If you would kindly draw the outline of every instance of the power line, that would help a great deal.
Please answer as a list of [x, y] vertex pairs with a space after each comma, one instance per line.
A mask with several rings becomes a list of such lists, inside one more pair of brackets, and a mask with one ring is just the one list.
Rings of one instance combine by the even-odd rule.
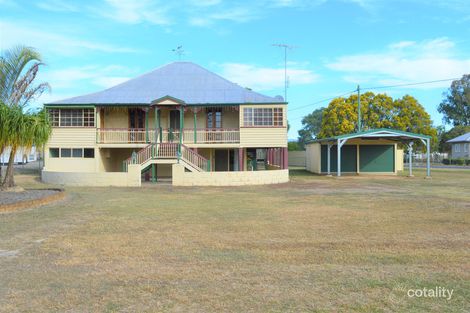
[[400, 84], [384, 86], [369, 87], [365, 88], [361, 88], [361, 90], [368, 90], [379, 89], [394, 88], [399, 87], [410, 86], [426, 84], [441, 82], [457, 80], [461, 78], [448, 78], [450, 79], [445, 79], [429, 81], [420, 82], [412, 83]]
[[291, 109], [289, 109], [289, 111], [293, 111], [307, 107], [311, 106], [324, 102], [332, 100], [337, 98], [342, 97], [346, 95], [348, 95], [357, 91], [358, 90], [352, 90], [354, 91], [347, 92], [343, 94], [328, 98], [324, 99], [311, 103], [307, 105], [305, 105]]

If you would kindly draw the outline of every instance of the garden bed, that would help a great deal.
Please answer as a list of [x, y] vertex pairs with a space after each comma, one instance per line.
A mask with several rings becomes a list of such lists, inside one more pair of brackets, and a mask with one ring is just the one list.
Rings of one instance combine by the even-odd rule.
[[21, 191], [0, 191], [0, 212], [11, 211], [19, 209], [35, 207], [38, 206], [62, 199], [65, 195], [64, 190], [62, 189], [54, 189], [28, 189]]

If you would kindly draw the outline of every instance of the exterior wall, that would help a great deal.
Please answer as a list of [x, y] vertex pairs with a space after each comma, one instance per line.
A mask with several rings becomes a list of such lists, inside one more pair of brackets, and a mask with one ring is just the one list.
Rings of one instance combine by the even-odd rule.
[[[117, 110], [104, 110], [102, 114], [101, 114], [103, 122], [102, 123], [104, 127], [102, 128], [128, 128], [129, 126], [129, 122], [128, 111], [124, 109], [119, 109]], [[95, 124], [99, 127], [100, 127], [100, 124]]]
[[314, 143], [306, 145], [306, 170], [310, 172], [317, 173], [317, 174], [321, 173], [321, 145], [318, 143]]
[[235, 172], [185, 172], [184, 166], [180, 164], [173, 164], [173, 186], [227, 186], [250, 185], [274, 184], [281, 183], [289, 182], [289, 171], [287, 170], [251, 171]]
[[452, 148], [451, 155], [453, 159], [462, 158], [470, 158], [470, 143], [452, 143]]
[[288, 151], [288, 164], [289, 166], [306, 167], [306, 151]]
[[112, 172], [122, 172], [122, 162], [131, 156], [133, 150], [137, 151], [136, 152], [140, 149], [134, 149], [130, 148], [126, 149], [118, 148], [101, 148], [99, 150], [100, 160], [100, 164], [99, 171]]
[[43, 182], [51, 184], [55, 184], [71, 186], [110, 186], [133, 187], [137, 187], [141, 186], [140, 165], [129, 165], [128, 172], [115, 173], [101, 172], [90, 173], [82, 172], [63, 172], [43, 170], [41, 177]]
[[[268, 104], [266, 105], [240, 105], [239, 115], [240, 135], [240, 147], [287, 147], [287, 105], [278, 105]], [[283, 108], [283, 126], [269, 127], [262, 127], [258, 126], [252, 127], [245, 127], [243, 124], [243, 108]]]
[[53, 147], [82, 147], [91, 148], [96, 145], [96, 128], [92, 127], [65, 127], [63, 128], [53, 128], [52, 133], [48, 142], [46, 148]]
[[404, 169], [404, 150], [397, 147], [396, 148], [395, 165], [396, 172], [397, 171], [403, 171]]

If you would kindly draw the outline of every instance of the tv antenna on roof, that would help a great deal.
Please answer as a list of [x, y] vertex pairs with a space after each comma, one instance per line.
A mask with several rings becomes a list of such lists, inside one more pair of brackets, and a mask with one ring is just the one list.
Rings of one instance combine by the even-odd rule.
[[289, 80], [288, 81], [287, 70], [287, 50], [295, 48], [296, 47], [291, 45], [280, 43], [276, 43], [278, 44], [272, 44], [272, 46], [274, 46], [285, 49], [284, 50], [284, 101], [287, 102], [287, 91]]
[[181, 45], [177, 47], [178, 48], [172, 49], [173, 54], [174, 53], [178, 56], [178, 60], [181, 60], [182, 55], [184, 55], [184, 53], [183, 46]]

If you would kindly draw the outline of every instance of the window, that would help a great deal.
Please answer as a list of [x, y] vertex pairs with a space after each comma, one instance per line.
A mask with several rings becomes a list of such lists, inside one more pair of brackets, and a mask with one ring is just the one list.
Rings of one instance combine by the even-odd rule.
[[465, 144], [464, 145], [464, 151], [467, 152], [468, 152], [468, 148], [469, 144], [467, 143]]
[[94, 158], [94, 149], [92, 148], [85, 148], [84, 151], [84, 158]]
[[49, 116], [51, 123], [53, 127], [95, 127], [95, 114], [94, 109], [49, 109]]
[[454, 144], [454, 151], [456, 152], [460, 152], [460, 144]]
[[70, 158], [71, 156], [71, 149], [69, 148], [62, 148], [60, 149], [61, 151], [61, 158]]
[[221, 128], [222, 126], [222, 110], [219, 108], [208, 108], [207, 111], [207, 128]]
[[283, 126], [283, 108], [244, 108], [244, 116], [243, 118], [244, 122], [244, 126]]
[[94, 152], [94, 148], [50, 148], [49, 151], [50, 158], [59, 158], [59, 156], [62, 158], [94, 158], [95, 156]]
[[79, 148], [79, 149], [74, 148], [73, 150], [72, 148], [72, 157], [77, 158], [81, 158], [83, 155], [83, 149]]
[[51, 158], [59, 158], [59, 148], [50, 148], [49, 150], [49, 154]]

